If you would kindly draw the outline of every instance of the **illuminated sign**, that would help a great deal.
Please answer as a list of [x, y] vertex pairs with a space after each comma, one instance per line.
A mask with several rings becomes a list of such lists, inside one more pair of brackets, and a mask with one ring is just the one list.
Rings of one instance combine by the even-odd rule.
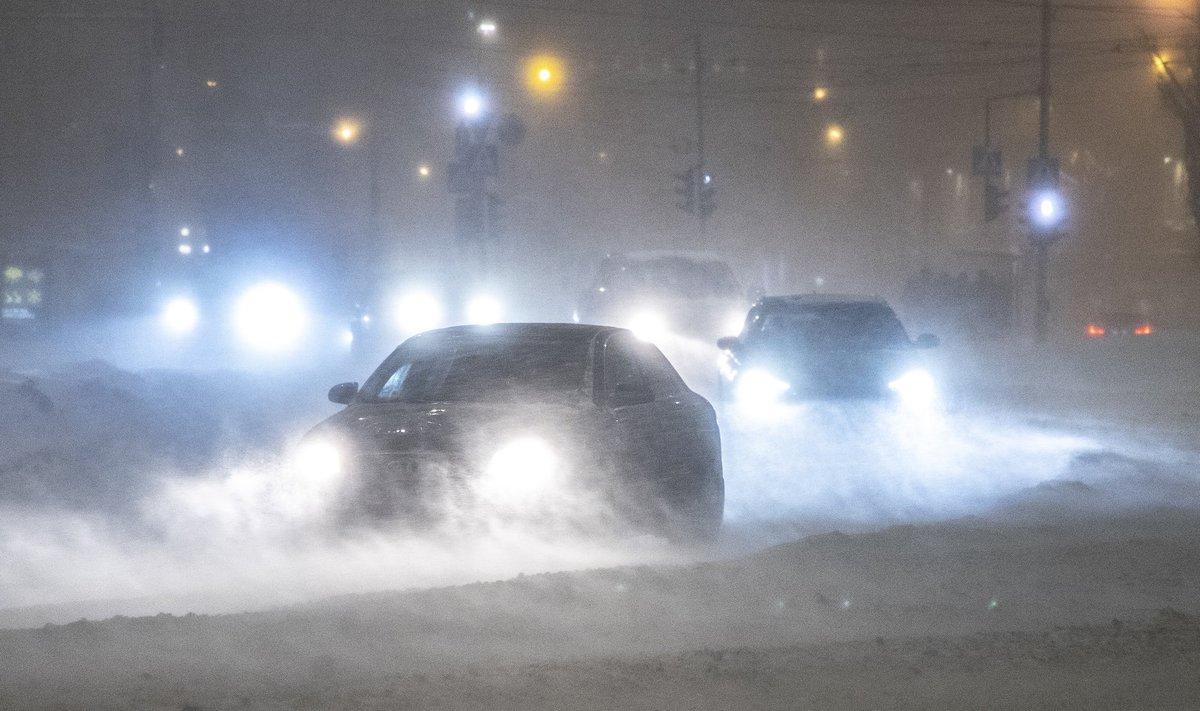
[[0, 319], [16, 321], [37, 319], [41, 313], [43, 301], [44, 272], [40, 269], [14, 264], [4, 265], [0, 273]]

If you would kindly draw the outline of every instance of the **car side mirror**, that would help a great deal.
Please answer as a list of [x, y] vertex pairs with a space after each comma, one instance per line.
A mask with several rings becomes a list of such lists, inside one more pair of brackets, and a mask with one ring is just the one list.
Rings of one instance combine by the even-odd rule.
[[335, 404], [346, 405], [350, 404], [358, 393], [359, 387], [358, 382], [346, 382], [333, 386], [328, 393], [328, 399]]
[[735, 350], [740, 345], [740, 339], [735, 336], [726, 336], [717, 340], [716, 344], [719, 349], [729, 351]]
[[646, 385], [632, 382], [624, 382], [617, 385], [609, 398], [609, 405], [613, 407], [622, 407], [643, 404], [653, 401], [654, 397], [652, 391]]
[[926, 333], [927, 334], [922, 334], [915, 340], [915, 347], [923, 349], [930, 349], [938, 347], [940, 344], [940, 340], [938, 336]]

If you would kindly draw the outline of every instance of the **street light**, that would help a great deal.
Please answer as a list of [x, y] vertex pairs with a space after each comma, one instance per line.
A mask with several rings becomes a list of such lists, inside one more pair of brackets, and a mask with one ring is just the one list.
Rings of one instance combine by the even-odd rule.
[[533, 93], [546, 96], [556, 93], [562, 86], [564, 73], [562, 62], [556, 57], [549, 55], [539, 55], [528, 59], [526, 66], [526, 85]]
[[477, 31], [483, 38], [493, 38], [496, 34], [497, 30], [497, 26], [494, 20], [488, 19], [484, 19], [477, 25]]
[[1066, 209], [1062, 195], [1057, 189], [1048, 188], [1034, 193], [1030, 206], [1030, 218], [1036, 227], [1045, 232], [1049, 232], [1059, 227], [1066, 217]]
[[840, 147], [844, 141], [845, 135], [843, 127], [838, 124], [834, 123], [827, 126], [825, 132], [825, 141], [827, 145], [832, 148]]
[[812, 97], [814, 102], [824, 102], [828, 97], [828, 89], [822, 86], [819, 86], [813, 89]]
[[425, 164], [421, 164], [417, 170], [419, 177], [424, 179], [429, 177], [431, 173], [431, 169], [429, 165]]
[[461, 116], [467, 119], [474, 119], [480, 117], [484, 111], [485, 105], [483, 97], [476, 89], [467, 89], [458, 97], [458, 108]]
[[1153, 64], [1155, 72], [1160, 75], [1166, 75], [1168, 72], [1168, 59], [1166, 55], [1161, 53], [1155, 53], [1153, 56]]
[[344, 145], [350, 145], [356, 143], [361, 133], [361, 125], [357, 122], [351, 119], [340, 119], [335, 124], [332, 129], [333, 138], [338, 142]]

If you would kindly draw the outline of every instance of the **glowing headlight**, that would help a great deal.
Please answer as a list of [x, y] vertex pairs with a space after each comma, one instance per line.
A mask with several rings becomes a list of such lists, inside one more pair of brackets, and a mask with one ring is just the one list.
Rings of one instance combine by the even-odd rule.
[[322, 484], [335, 480], [342, 474], [343, 468], [342, 455], [337, 446], [327, 440], [315, 439], [301, 444], [296, 453], [295, 466], [298, 473], [307, 484]]
[[740, 335], [744, 327], [746, 316], [744, 312], [740, 311], [736, 311], [729, 314], [723, 324], [721, 334], [723, 336], [736, 336]]
[[307, 316], [299, 297], [281, 284], [269, 282], [254, 286], [242, 295], [236, 306], [235, 325], [238, 333], [246, 343], [257, 350], [279, 352], [294, 346], [303, 334], [307, 324]]
[[915, 369], [907, 372], [898, 378], [888, 383], [888, 388], [904, 401], [913, 404], [930, 404], [938, 398], [938, 392], [936, 382], [930, 373], [923, 369]]
[[477, 295], [467, 303], [466, 314], [468, 323], [475, 325], [489, 325], [497, 323], [503, 319], [503, 306], [499, 300], [489, 295]]
[[667, 321], [661, 314], [651, 311], [644, 311], [636, 314], [629, 320], [628, 327], [638, 339], [649, 342], [662, 342], [669, 334], [669, 329]]
[[399, 299], [396, 305], [396, 312], [395, 319], [397, 326], [407, 333], [417, 333], [436, 328], [443, 323], [444, 313], [443, 307], [438, 298], [427, 292], [420, 291], [410, 293]]
[[776, 377], [766, 370], [756, 368], [746, 371], [737, 382], [736, 391], [737, 399], [741, 402], [752, 405], [767, 405], [778, 401], [790, 388], [790, 384]]
[[536, 437], [523, 437], [509, 442], [497, 450], [488, 462], [485, 473], [480, 482], [481, 492], [490, 499], [504, 503], [522, 503], [554, 487], [559, 470], [559, 460], [552, 448], [544, 441]]
[[172, 335], [181, 336], [186, 335], [194, 331], [199, 321], [199, 310], [196, 304], [192, 299], [184, 297], [178, 297], [166, 303], [160, 315], [161, 326]]

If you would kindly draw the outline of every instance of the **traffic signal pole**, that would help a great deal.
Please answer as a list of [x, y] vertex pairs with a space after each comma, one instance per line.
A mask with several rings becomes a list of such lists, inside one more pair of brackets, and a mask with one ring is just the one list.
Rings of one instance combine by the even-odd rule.
[[[1042, 0], [1040, 14], [1040, 67], [1038, 93], [1039, 99], [1038, 158], [1040, 165], [1045, 166], [1050, 164], [1049, 145], [1050, 100], [1051, 95], [1050, 78], [1050, 38], [1053, 9], [1050, 0]], [[1048, 256], [1048, 237], [1040, 234], [1036, 225], [1032, 233], [1035, 268], [1035, 335], [1037, 342], [1046, 342], [1048, 335], [1048, 313], [1050, 308], [1047, 288]]]
[[[705, 145], [705, 107], [704, 103], [706, 70], [705, 72], [702, 41], [698, 33], [694, 45], [695, 80], [695, 135], [697, 158], [698, 184], [696, 188], [698, 194], [704, 190], [704, 182], [707, 175]], [[700, 208], [700, 195], [697, 194], [698, 239], [697, 244], [705, 244], [707, 237], [707, 210]]]

